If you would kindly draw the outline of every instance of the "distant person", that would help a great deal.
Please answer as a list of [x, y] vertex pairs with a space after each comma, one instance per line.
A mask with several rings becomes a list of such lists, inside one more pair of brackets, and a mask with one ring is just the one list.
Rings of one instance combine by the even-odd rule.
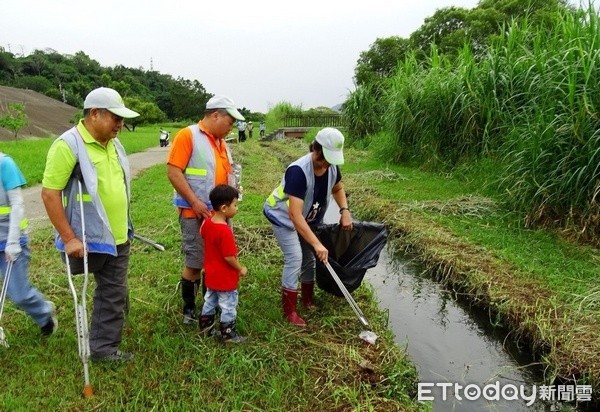
[[263, 121], [261, 121], [259, 125], [259, 132], [260, 138], [264, 138], [266, 129], [265, 122]]
[[282, 300], [284, 317], [291, 323], [297, 326], [306, 326], [305, 322], [297, 313], [298, 278], [301, 280], [302, 302], [306, 309], [314, 309], [315, 257], [326, 263], [328, 256], [328, 252], [311, 228], [322, 223], [331, 195], [340, 209], [340, 226], [342, 230], [351, 230], [353, 225], [345, 191], [341, 179], [340, 165], [344, 163], [343, 151], [344, 137], [338, 129], [328, 127], [319, 131], [309, 148], [310, 152], [289, 165], [279, 185], [266, 200], [263, 207], [263, 213], [271, 223], [273, 232], [283, 253], [284, 259], [282, 278]]
[[25, 217], [25, 207], [21, 187], [25, 185], [26, 181], [22, 173], [12, 158], [5, 154], [0, 152], [0, 174], [1, 178], [0, 191], [0, 247], [3, 252], [4, 259], [0, 259], [0, 268], [3, 287], [6, 280], [7, 270], [10, 262], [12, 266], [6, 294], [16, 306], [29, 315], [40, 327], [42, 335], [48, 336], [54, 333], [58, 326], [54, 304], [46, 300], [40, 292], [30, 284], [28, 275], [31, 256], [29, 246], [29, 238], [27, 232], [27, 221]]
[[220, 320], [220, 333], [224, 342], [239, 343], [247, 339], [237, 333], [235, 323], [237, 315], [239, 277], [247, 275], [247, 268], [239, 263], [237, 257], [238, 251], [232, 230], [227, 221], [233, 218], [239, 209], [237, 205], [239, 193], [237, 189], [228, 185], [218, 185], [210, 193], [210, 200], [214, 210], [214, 215], [210, 218], [204, 219], [200, 231], [205, 250], [204, 263], [206, 291], [200, 321], [200, 329], [205, 336], [209, 336], [213, 329], [217, 306], [221, 309]]
[[252, 121], [249, 121], [247, 124], [246, 130], [248, 131], [248, 138], [252, 138], [253, 132], [253, 125]]
[[246, 124], [243, 120], [237, 122], [238, 134], [238, 141], [240, 142], [244, 142], [246, 139], [246, 133], [245, 135], [246, 128]]
[[58, 250], [66, 254], [73, 274], [84, 273], [84, 251], [78, 183], [81, 178], [83, 200], [85, 204], [85, 231], [89, 271], [94, 274], [96, 286], [94, 294], [89, 340], [91, 360], [95, 361], [118, 362], [132, 360], [133, 354], [119, 350], [128, 298], [128, 284], [127, 277], [133, 228], [130, 218], [130, 174], [129, 163], [124, 149], [117, 136], [124, 124], [124, 119], [138, 117], [138, 113], [126, 108], [118, 92], [109, 88], [101, 87], [91, 91], [84, 100], [82, 120], [55, 140], [49, 150], [42, 182], [42, 197], [46, 211], [55, 229], [55, 244]]
[[169, 140], [170, 134], [168, 131], [161, 128], [160, 130], [159, 141], [160, 147], [167, 147], [169, 144]]
[[180, 283], [183, 303], [183, 324], [197, 324], [196, 299], [198, 290], [201, 285], [201, 274], [204, 258], [204, 246], [199, 231], [203, 219], [210, 217], [211, 205], [208, 193], [218, 184], [227, 184], [234, 178], [233, 163], [229, 149], [224, 140], [233, 127], [235, 120], [244, 121], [244, 117], [238, 111], [230, 98], [223, 96], [214, 96], [207, 103], [202, 120], [195, 124], [180, 130], [174, 137], [167, 159], [167, 175], [176, 192], [174, 202], [177, 207], [182, 238], [182, 250], [184, 254], [184, 266]]

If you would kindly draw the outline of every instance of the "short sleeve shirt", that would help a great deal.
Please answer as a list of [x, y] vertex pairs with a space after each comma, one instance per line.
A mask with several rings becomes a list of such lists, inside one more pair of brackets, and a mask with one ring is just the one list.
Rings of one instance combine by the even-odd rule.
[[210, 219], [204, 219], [200, 229], [200, 233], [204, 241], [204, 258], [205, 284], [207, 288], [218, 291], [231, 291], [237, 289], [239, 280], [239, 272], [226, 262], [225, 257], [230, 257], [237, 256], [238, 252], [233, 233], [229, 225], [222, 223], [215, 223]]
[[4, 156], [0, 168], [1, 166], [0, 172], [3, 186], [6, 192], [7, 191], [13, 190], [26, 184], [26, 180], [18, 167], [12, 158], [8, 156]]
[[[324, 207], [330, 194], [328, 191], [328, 171], [321, 176], [315, 176], [315, 182], [313, 198], [313, 203], [306, 219], [307, 223], [310, 225], [318, 224], [322, 221], [326, 211]], [[300, 166], [289, 166], [285, 173], [285, 183], [284, 192], [289, 195], [302, 199], [306, 198], [307, 184], [306, 178]], [[336, 185], [341, 179], [341, 173], [339, 167], [335, 166], [337, 170], [337, 177], [335, 183]]]
[[[84, 126], [81, 120], [77, 126], [77, 130], [86, 145], [86, 149], [91, 161], [95, 167], [98, 180], [98, 193], [107, 215], [112, 233], [117, 245], [125, 243], [128, 239], [128, 204], [124, 172], [119, 162], [116, 148], [112, 139], [108, 141], [106, 148], [97, 142]], [[49, 189], [62, 190], [66, 187], [76, 162], [75, 156], [66, 142], [61, 139], [55, 141], [50, 148], [47, 157], [46, 166], [43, 177], [42, 186]]]

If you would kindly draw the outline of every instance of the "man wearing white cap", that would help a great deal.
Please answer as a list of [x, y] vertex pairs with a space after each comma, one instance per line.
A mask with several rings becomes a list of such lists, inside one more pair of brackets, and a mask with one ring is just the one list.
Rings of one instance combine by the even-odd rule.
[[[79, 199], [83, 199], [88, 270], [94, 274], [96, 283], [89, 339], [91, 357], [93, 361], [104, 361], [115, 362], [132, 360], [133, 354], [119, 350], [128, 295], [127, 276], [130, 246], [133, 230], [129, 216], [130, 198], [130, 170], [124, 148], [116, 137], [122, 128], [125, 119], [140, 116], [134, 111], [126, 108], [119, 93], [110, 88], [100, 87], [90, 92], [84, 100], [83, 119], [74, 127], [64, 133], [54, 141], [48, 153], [42, 184], [42, 198], [49, 217], [55, 229], [55, 244], [58, 250], [67, 255], [73, 274], [83, 273], [84, 246], [82, 242], [83, 228]], [[82, 182], [82, 193], [79, 192], [78, 180]]]
[[297, 326], [306, 326], [305, 322], [297, 313], [298, 280], [300, 277], [303, 306], [309, 310], [314, 309], [315, 257], [324, 262], [328, 259], [328, 251], [310, 228], [322, 223], [331, 195], [339, 207], [340, 215], [340, 227], [344, 230], [352, 230], [352, 220], [341, 178], [339, 166], [344, 163], [343, 149], [344, 137], [340, 131], [334, 128], [327, 127], [319, 131], [310, 147], [310, 152], [288, 166], [280, 184], [265, 201], [262, 211], [272, 225], [273, 232], [284, 255], [284, 264], [282, 276], [282, 301], [284, 317], [291, 323]]
[[183, 323], [188, 324], [196, 323], [196, 296], [201, 283], [201, 273], [203, 266], [204, 247], [199, 231], [202, 220], [210, 215], [211, 207], [208, 193], [218, 184], [231, 184], [234, 174], [231, 154], [224, 139], [230, 132], [235, 122], [245, 120], [230, 98], [223, 96], [214, 96], [208, 100], [202, 120], [179, 131], [175, 136], [167, 160], [167, 175], [175, 190], [174, 204], [178, 209], [179, 219], [182, 235], [182, 245], [185, 261], [180, 283], [183, 303]]

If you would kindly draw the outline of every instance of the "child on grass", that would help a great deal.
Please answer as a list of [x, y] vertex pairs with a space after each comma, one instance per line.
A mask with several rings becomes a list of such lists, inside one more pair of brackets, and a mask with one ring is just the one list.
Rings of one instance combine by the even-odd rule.
[[200, 229], [200, 234], [204, 241], [204, 264], [206, 292], [199, 325], [202, 333], [207, 336], [211, 334], [214, 324], [216, 310], [217, 306], [221, 309], [220, 322], [220, 330], [223, 341], [227, 343], [242, 343], [246, 338], [238, 334], [235, 328], [235, 322], [237, 313], [239, 277], [247, 274], [247, 269], [238, 262], [237, 255], [238, 251], [232, 230], [227, 221], [237, 213], [237, 205], [239, 193], [236, 188], [226, 185], [217, 185], [209, 194], [210, 201], [214, 210], [213, 216], [204, 220]]

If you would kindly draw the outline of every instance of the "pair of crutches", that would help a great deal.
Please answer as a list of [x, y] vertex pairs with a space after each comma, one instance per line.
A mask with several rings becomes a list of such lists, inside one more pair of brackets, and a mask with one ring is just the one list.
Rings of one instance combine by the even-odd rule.
[[[13, 264], [12, 260], [7, 263], [7, 267], [3, 282], [2, 283], [2, 288], [0, 294], [0, 322], [2, 318], [4, 306], [8, 290], [8, 287], [10, 279]], [[3, 328], [0, 323], [0, 346], [9, 347]]]
[[93, 396], [93, 391], [89, 377], [89, 360], [90, 356], [89, 333], [86, 302], [87, 290], [89, 279], [88, 262], [88, 258], [85, 229], [85, 221], [81, 177], [77, 177], [78, 189], [78, 197], [81, 215], [81, 227], [83, 250], [83, 281], [80, 298], [78, 298], [73, 279], [69, 258], [65, 251], [65, 257], [68, 281], [70, 289], [74, 302], [75, 316], [79, 356], [83, 364], [84, 376], [84, 382], [83, 397], [88, 398]]

